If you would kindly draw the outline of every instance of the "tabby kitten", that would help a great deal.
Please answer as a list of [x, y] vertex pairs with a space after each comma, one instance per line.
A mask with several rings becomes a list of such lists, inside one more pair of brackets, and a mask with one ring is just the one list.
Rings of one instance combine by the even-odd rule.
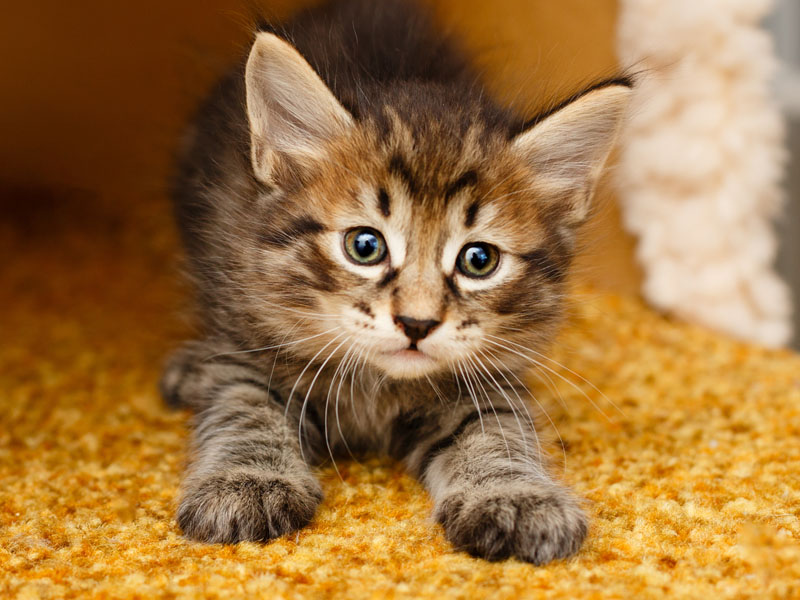
[[341, 1], [308, 11], [280, 29], [258, 31], [245, 65], [222, 81], [200, 111], [184, 147], [174, 189], [176, 210], [199, 300], [204, 336], [177, 351], [163, 375], [162, 390], [169, 402], [195, 410], [192, 460], [184, 481], [177, 519], [186, 536], [208, 542], [265, 541], [301, 528], [312, 519], [323, 493], [310, 467], [343, 452], [383, 452], [400, 459], [433, 495], [436, 517], [454, 546], [491, 560], [513, 555], [536, 564], [576, 553], [587, 532], [587, 520], [573, 495], [548, 474], [524, 400], [524, 374], [532, 356], [552, 337], [560, 317], [576, 227], [588, 216], [590, 201], [631, 90], [627, 79], [604, 81], [527, 123], [493, 103], [459, 54], [408, 1]]

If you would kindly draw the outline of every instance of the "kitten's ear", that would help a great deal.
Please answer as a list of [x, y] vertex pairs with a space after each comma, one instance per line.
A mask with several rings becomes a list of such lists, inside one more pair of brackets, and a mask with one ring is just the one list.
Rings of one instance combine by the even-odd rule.
[[249, 55], [245, 73], [247, 110], [251, 135], [251, 160], [256, 177], [263, 182], [271, 182], [276, 161], [282, 153], [300, 161], [319, 155], [325, 141], [345, 131], [352, 123], [352, 118], [309, 64], [289, 43], [270, 33], [259, 32]]
[[587, 217], [595, 188], [604, 164], [612, 148], [622, 116], [625, 111], [632, 89], [628, 84], [612, 84], [591, 90], [542, 119], [513, 139], [512, 146], [532, 168], [538, 185], [550, 195], [564, 200], [568, 213], [568, 219], [574, 224], [580, 223]]

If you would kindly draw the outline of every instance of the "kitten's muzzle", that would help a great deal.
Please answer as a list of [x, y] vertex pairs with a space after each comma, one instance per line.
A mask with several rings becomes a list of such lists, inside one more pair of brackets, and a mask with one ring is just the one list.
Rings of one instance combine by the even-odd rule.
[[435, 320], [419, 320], [414, 318], [402, 316], [395, 316], [394, 320], [403, 330], [405, 334], [411, 341], [414, 346], [417, 342], [423, 339], [433, 330], [440, 325], [441, 321]]

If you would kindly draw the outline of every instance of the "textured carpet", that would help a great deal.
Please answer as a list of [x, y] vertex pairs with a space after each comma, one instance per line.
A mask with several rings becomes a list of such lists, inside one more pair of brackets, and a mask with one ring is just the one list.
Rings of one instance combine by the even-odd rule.
[[186, 414], [166, 410], [154, 387], [163, 355], [189, 328], [180, 316], [185, 291], [176, 283], [174, 243], [163, 206], [129, 208], [124, 219], [81, 198], [17, 203], [0, 224], [0, 598], [77, 597], [305, 597], [380, 598], [677, 597], [734, 598], [800, 597], [800, 358], [789, 353], [765, 351], [662, 318], [631, 299], [583, 293], [576, 297], [573, 317], [552, 355], [576, 374], [560, 367], [555, 370], [573, 383], [532, 379], [534, 392], [553, 420], [542, 419], [560, 470], [586, 499], [593, 518], [589, 541], [576, 558], [539, 569], [513, 560], [490, 564], [452, 551], [429, 516], [430, 502], [420, 486], [389, 461], [341, 462], [341, 481], [331, 469], [321, 472], [326, 498], [313, 524], [297, 534], [266, 545], [208, 546], [183, 540], [173, 517], [186, 440]]

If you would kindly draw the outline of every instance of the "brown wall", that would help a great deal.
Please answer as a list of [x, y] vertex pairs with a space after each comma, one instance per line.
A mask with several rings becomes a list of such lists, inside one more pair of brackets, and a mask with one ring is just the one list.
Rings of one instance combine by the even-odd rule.
[[[163, 202], [164, 182], [169, 169], [171, 150], [192, 107], [215, 77], [239, 54], [250, 36], [247, 29], [249, 0], [220, 1], [202, 0], [115, 2], [84, 0], [78, 4], [52, 0], [42, 0], [5, 7], [0, 27], [0, 153], [0, 191], [6, 216], [20, 203], [46, 194], [79, 194], [124, 212], [128, 202]], [[575, 90], [580, 83], [614, 71], [613, 35], [616, 12], [616, 0], [429, 0], [443, 26], [454, 29], [479, 59], [496, 94], [531, 112], [553, 97]], [[635, 281], [629, 242], [618, 229], [613, 203], [605, 200], [605, 213], [587, 237], [588, 254], [603, 257], [581, 261], [590, 278], [615, 287], [631, 287]], [[310, 1], [274, 0], [264, 3], [269, 12], [281, 17]]]

